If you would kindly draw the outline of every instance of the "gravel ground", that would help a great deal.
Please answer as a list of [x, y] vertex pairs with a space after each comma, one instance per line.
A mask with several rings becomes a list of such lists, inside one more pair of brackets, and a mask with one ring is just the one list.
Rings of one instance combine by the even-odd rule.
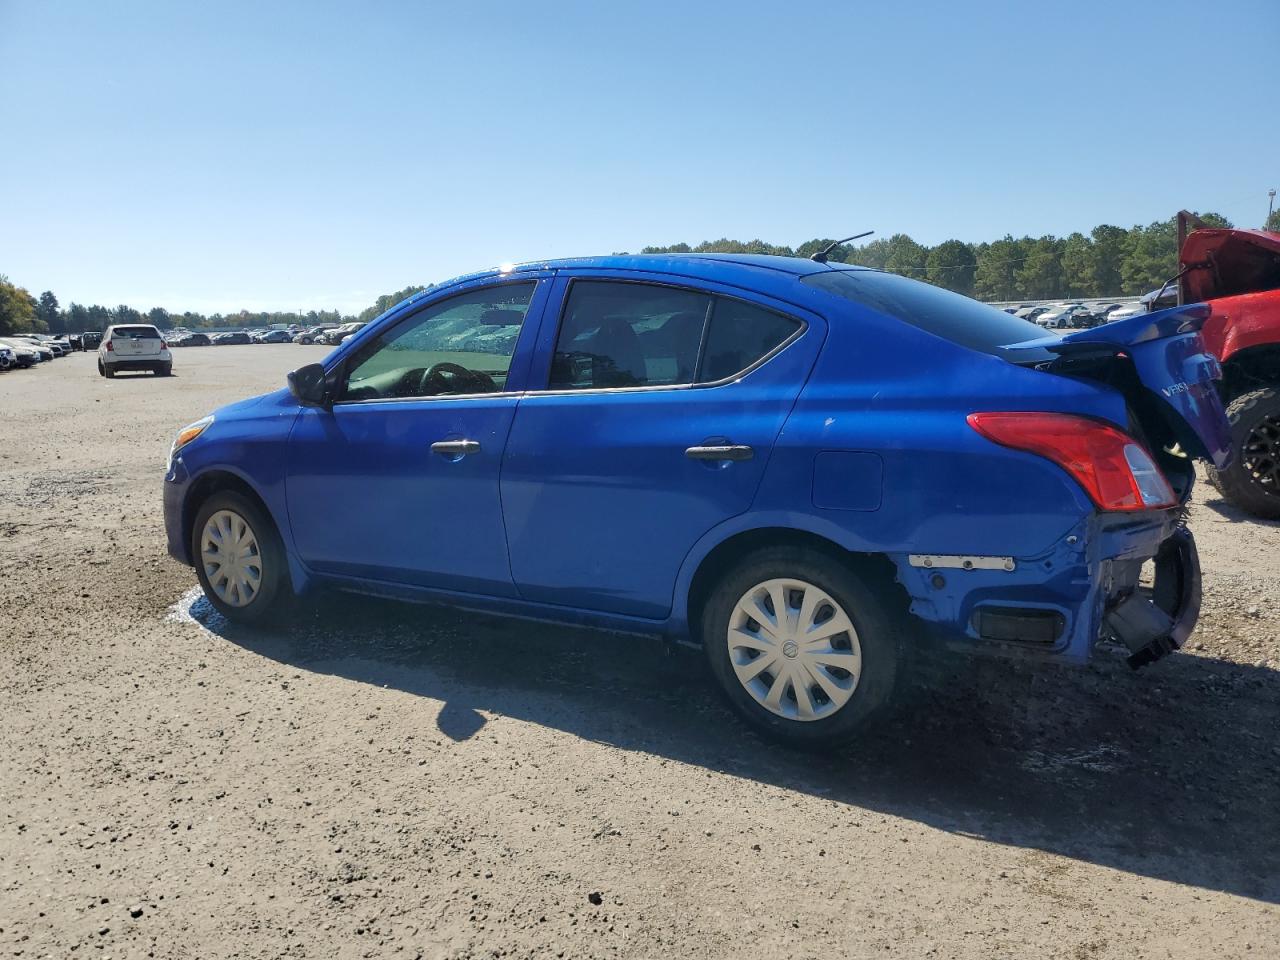
[[897, 722], [841, 756], [798, 757], [748, 735], [721, 706], [693, 653], [669, 655], [645, 641], [356, 599], [325, 599], [283, 633], [231, 628], [198, 599], [193, 572], [166, 558], [159, 503], [163, 463], [174, 429], [222, 403], [278, 386], [286, 370], [323, 355], [323, 349], [282, 345], [178, 351], [174, 378], [98, 378], [92, 353], [0, 377], [0, 956], [23, 957], [907, 957], [1006, 958], [1275, 957], [1280, 949], [1280, 525], [1246, 521], [1201, 484], [1190, 515], [1205, 567], [1205, 615], [1189, 649], [1138, 675], [1109, 657], [1082, 671], [963, 661], [940, 663]]

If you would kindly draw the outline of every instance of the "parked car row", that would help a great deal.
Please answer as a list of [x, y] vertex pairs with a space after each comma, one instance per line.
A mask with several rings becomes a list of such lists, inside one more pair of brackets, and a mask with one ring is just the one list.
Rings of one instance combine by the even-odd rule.
[[326, 335], [332, 330], [336, 329], [338, 325], [332, 324], [323, 324], [302, 330], [296, 334], [293, 338], [294, 343], [306, 345], [320, 343], [324, 343]]
[[365, 325], [355, 322], [341, 325], [327, 324], [307, 328], [296, 324], [285, 328], [224, 331], [209, 334], [180, 329], [170, 331], [169, 342], [171, 346], [184, 347], [218, 345], [273, 344], [282, 343], [317, 344], [335, 345]]
[[366, 326], [366, 322], [351, 322], [323, 331], [313, 342], [335, 346], [352, 336]]
[[1026, 304], [1003, 307], [1004, 311], [1021, 319], [1032, 321], [1043, 327], [1055, 329], [1084, 329], [1093, 327], [1145, 311], [1141, 304], [1130, 304], [1113, 301], [1065, 301], [1055, 304]]
[[10, 336], [0, 337], [0, 370], [28, 368], [40, 363], [67, 356], [74, 350], [70, 342], [66, 337], [56, 337], [45, 334], [15, 334]]

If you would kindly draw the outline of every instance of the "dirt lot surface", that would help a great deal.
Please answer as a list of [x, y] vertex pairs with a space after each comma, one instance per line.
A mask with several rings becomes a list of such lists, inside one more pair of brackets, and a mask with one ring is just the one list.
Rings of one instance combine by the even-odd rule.
[[180, 350], [173, 378], [98, 378], [91, 353], [0, 376], [0, 957], [673, 957], [1198, 958], [1280, 957], [1280, 525], [1244, 521], [1202, 484], [1191, 517], [1206, 570], [1205, 615], [1189, 649], [1138, 675], [1110, 657], [1083, 671], [969, 662], [943, 663], [903, 716], [871, 740], [838, 756], [801, 757], [756, 740], [722, 708], [695, 654], [668, 655], [644, 641], [355, 599], [326, 599], [284, 633], [229, 628], [195, 597], [193, 572], [166, 557], [159, 502], [163, 465], [174, 429], [225, 402], [279, 386], [285, 370], [321, 356], [324, 349], [279, 345]]

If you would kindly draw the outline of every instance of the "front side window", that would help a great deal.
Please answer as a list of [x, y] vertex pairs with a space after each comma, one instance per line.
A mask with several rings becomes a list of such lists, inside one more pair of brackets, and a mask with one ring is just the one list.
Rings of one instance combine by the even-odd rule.
[[508, 283], [465, 293], [420, 310], [362, 348], [351, 360], [343, 400], [404, 399], [503, 392], [519, 334], [537, 283]]

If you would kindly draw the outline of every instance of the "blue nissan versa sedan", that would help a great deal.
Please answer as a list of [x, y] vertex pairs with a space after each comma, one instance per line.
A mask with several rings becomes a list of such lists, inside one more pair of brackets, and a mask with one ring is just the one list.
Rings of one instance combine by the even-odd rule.
[[[911, 658], [931, 643], [1084, 662], [1099, 639], [1122, 641], [1135, 667], [1174, 651], [1195, 627], [1201, 597], [1195, 544], [1183, 521], [1196, 457], [1222, 467], [1229, 461], [1228, 425], [1213, 382], [1220, 370], [1198, 335], [1206, 309], [1189, 305], [1057, 337], [1001, 311], [923, 283], [863, 268], [768, 256], [609, 256], [531, 264], [462, 277], [405, 300], [326, 357], [289, 375], [289, 388], [225, 407], [178, 433], [163, 487], [169, 552], [195, 569], [210, 603], [233, 621], [254, 621], [313, 585], [689, 640], [702, 644], [714, 676], [747, 721], [798, 743], [844, 739], [886, 704]], [[1153, 560], [1154, 584], [1140, 587], [1140, 570]]]

